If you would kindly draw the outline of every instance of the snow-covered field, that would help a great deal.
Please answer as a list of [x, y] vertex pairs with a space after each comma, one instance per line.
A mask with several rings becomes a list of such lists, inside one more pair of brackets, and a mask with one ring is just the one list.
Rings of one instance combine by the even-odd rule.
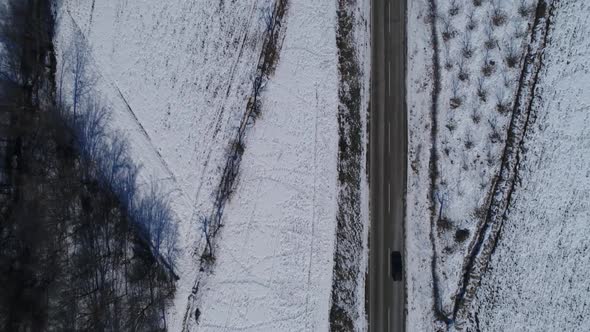
[[335, 27], [335, 2], [293, 1], [288, 8], [286, 33], [278, 65], [263, 94], [262, 116], [247, 135], [241, 173], [238, 180], [238, 187], [226, 209], [216, 267], [202, 295], [202, 322], [198, 325], [205, 330], [243, 331], [306, 331], [327, 330], [332, 275], [337, 186], [335, 169], [337, 154], [337, 66]]
[[[230, 142], [234, 138], [250, 95], [263, 40], [264, 15], [273, 4], [271, 0], [243, 1], [127, 1], [63, 0], [57, 11], [56, 51], [58, 60], [58, 81], [63, 81], [64, 89], [71, 89], [73, 40], [84, 40], [88, 47], [88, 75], [94, 84], [89, 96], [98, 99], [112, 111], [112, 127], [125, 133], [129, 139], [134, 160], [144, 165], [139, 176], [146, 181], [155, 179], [168, 191], [179, 223], [179, 253], [176, 267], [180, 278], [175, 300], [167, 316], [170, 331], [180, 330], [189, 294], [198, 273], [198, 257], [194, 256], [204, 245], [198, 218], [209, 215], [213, 205], [213, 197]], [[199, 291], [199, 330], [309, 331], [328, 330], [335, 235], [338, 188], [337, 177], [338, 130], [338, 82], [336, 36], [336, 3], [321, 1], [291, 1], [283, 23], [287, 25], [278, 65], [262, 93], [262, 115], [246, 133], [245, 149], [235, 191], [225, 209], [213, 271]]]
[[[265, 14], [273, 4], [272, 0], [235, 1], [63, 0], [58, 8], [56, 43], [58, 83], [71, 90], [74, 42], [83, 40], [88, 48], [87, 81], [94, 84], [88, 95], [112, 110], [112, 127], [128, 135], [134, 160], [143, 165], [140, 177], [146, 182], [156, 179], [169, 194], [179, 227], [177, 270], [180, 277], [176, 297], [166, 319], [171, 331], [181, 330], [189, 293], [199, 272], [198, 254], [204, 245], [198, 218], [209, 215], [229, 145], [245, 112], [262, 47]], [[235, 190], [226, 206], [218, 239], [215, 265], [198, 292], [199, 323], [190, 328], [211, 331], [312, 331], [329, 329], [338, 191], [338, 51], [336, 45], [337, 3], [328, 1], [291, 1], [283, 22], [286, 27], [277, 67], [263, 89], [261, 117], [247, 130], [243, 157]], [[455, 297], [461, 286], [461, 274], [486, 214], [505, 147], [526, 46], [530, 38], [537, 0], [474, 0], [468, 1], [408, 0], [408, 48], [407, 93], [409, 141], [406, 228], [408, 331], [428, 331], [444, 327], [443, 316], [450, 320], [456, 311]], [[502, 331], [519, 330], [589, 330], [586, 282], [588, 253], [589, 140], [588, 125], [590, 69], [587, 64], [590, 42], [587, 18], [590, 8], [584, 1], [558, 0], [535, 94], [530, 123], [524, 141], [517, 182], [491, 263], [467, 309], [470, 329]], [[366, 192], [362, 194], [362, 217], [367, 216]], [[358, 35], [359, 44], [367, 41]]]
[[586, 331], [590, 329], [590, 293], [586, 276], [590, 273], [589, 258], [590, 178], [590, 68], [588, 61], [590, 54], [590, 6], [586, 1], [557, 1], [547, 44], [544, 54], [543, 67], [540, 72], [528, 131], [524, 142], [519, 173], [520, 180], [514, 190], [511, 204], [500, 235], [498, 245], [492, 257], [488, 272], [484, 275], [472, 307], [472, 328], [479, 326], [482, 331]]

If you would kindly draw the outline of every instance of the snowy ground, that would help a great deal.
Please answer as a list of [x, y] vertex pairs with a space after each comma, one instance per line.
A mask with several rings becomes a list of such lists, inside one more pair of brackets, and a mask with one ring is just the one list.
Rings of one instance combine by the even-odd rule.
[[[522, 63], [522, 55], [529, 37], [535, 1], [409, 1], [408, 16], [408, 55], [407, 98], [409, 117], [407, 224], [408, 313], [407, 325], [411, 331], [432, 330], [436, 311], [446, 316], [451, 315], [464, 261], [488, 202], [494, 179], [498, 172]], [[432, 33], [432, 22], [435, 22], [436, 33]], [[431, 12], [431, 4], [435, 4], [435, 13]], [[433, 49], [434, 37], [438, 46]]]
[[205, 330], [220, 331], [311, 331], [328, 329], [329, 299], [331, 288], [337, 185], [335, 172], [337, 144], [337, 84], [335, 30], [335, 4], [331, 2], [306, 2], [296, 1], [289, 4], [286, 34], [277, 69], [264, 91], [262, 116], [248, 134], [237, 191], [226, 208], [225, 221], [215, 271], [205, 290], [202, 300], [203, 319], [199, 326]]
[[406, 205], [406, 265], [407, 309], [406, 326], [409, 331], [426, 331], [430, 329], [433, 318], [432, 305], [432, 296], [430, 270], [430, 257], [432, 253], [429, 245], [428, 180], [428, 166], [430, 143], [430, 123], [429, 116], [431, 99], [430, 95], [433, 87], [432, 74], [432, 50], [430, 46], [430, 36], [427, 27], [427, 9], [425, 1], [409, 1], [407, 11], [407, 73], [406, 80], [408, 123], [408, 171]]
[[557, 1], [547, 45], [533, 105], [533, 117], [524, 143], [523, 157], [519, 171], [520, 181], [514, 190], [510, 207], [501, 232], [497, 248], [492, 258], [488, 272], [483, 277], [472, 308], [472, 328], [479, 326], [482, 331], [584, 331], [590, 329], [590, 294], [587, 281], [590, 267], [587, 263], [590, 257], [589, 242], [590, 150], [590, 67], [587, 62], [590, 55], [590, 5], [584, 1]]
[[[336, 221], [338, 128], [337, 118], [338, 88], [335, 2], [293, 1], [288, 8], [286, 33], [277, 68], [263, 92], [262, 115], [246, 135], [246, 146], [236, 190], [226, 208], [213, 273], [201, 291], [199, 330], [311, 331], [328, 329]], [[63, 0], [58, 12], [58, 29], [56, 39], [59, 73], [63, 65], [64, 89], [71, 89], [71, 61], [68, 55], [76, 35], [83, 36], [89, 46], [89, 75], [97, 80], [91, 94], [112, 109], [112, 127], [128, 134], [134, 159], [143, 165], [141, 178], [156, 179], [171, 193], [172, 204], [179, 221], [179, 256], [177, 267], [180, 278], [176, 298], [168, 316], [170, 331], [179, 330], [198, 265], [192, 254], [195, 248], [203, 246], [197, 218], [210, 212], [226, 150], [237, 129], [249, 96], [261, 48], [264, 10], [273, 4], [270, 0], [224, 2], [190, 1]]]

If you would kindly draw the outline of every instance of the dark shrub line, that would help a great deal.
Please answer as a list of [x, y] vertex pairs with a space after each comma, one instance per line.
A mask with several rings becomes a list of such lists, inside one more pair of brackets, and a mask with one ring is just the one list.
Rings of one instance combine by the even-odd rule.
[[340, 188], [338, 195], [338, 209], [336, 217], [336, 243], [332, 281], [330, 317], [330, 331], [353, 331], [360, 315], [358, 311], [358, 285], [360, 274], [360, 265], [363, 240], [363, 224], [361, 216], [361, 205], [360, 188], [361, 184], [362, 138], [361, 106], [362, 73], [357, 55], [355, 46], [354, 27], [357, 20], [353, 12], [355, 1], [345, 0], [339, 0], [337, 14], [338, 21], [336, 39], [338, 54], [339, 88], [338, 122], [339, 132], [338, 168], [338, 183]]
[[438, 10], [436, 0], [430, 0], [429, 6], [430, 8], [431, 44], [433, 51], [432, 59], [433, 73], [433, 86], [430, 117], [431, 119], [431, 126], [430, 137], [431, 143], [429, 163], [429, 178], [430, 226], [429, 239], [431, 243], [432, 251], [431, 262], [430, 260], [431, 269], [433, 300], [433, 311], [437, 319], [444, 322], [448, 322], [448, 319], [442, 310], [442, 303], [440, 295], [439, 281], [437, 271], [437, 262], [438, 258], [435, 234], [436, 226], [442, 210], [444, 200], [439, 201], [441, 211], [437, 211], [437, 184], [439, 177], [438, 162], [439, 158], [438, 151], [438, 104], [441, 87], [440, 76], [440, 62], [438, 32], [436, 27]]

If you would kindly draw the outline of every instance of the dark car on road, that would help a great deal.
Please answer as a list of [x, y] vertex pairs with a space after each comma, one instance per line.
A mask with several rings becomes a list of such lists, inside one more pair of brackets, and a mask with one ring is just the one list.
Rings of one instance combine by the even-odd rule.
[[402, 279], [402, 259], [401, 255], [399, 251], [394, 251], [392, 252], [391, 253], [391, 275], [394, 281], [401, 281]]

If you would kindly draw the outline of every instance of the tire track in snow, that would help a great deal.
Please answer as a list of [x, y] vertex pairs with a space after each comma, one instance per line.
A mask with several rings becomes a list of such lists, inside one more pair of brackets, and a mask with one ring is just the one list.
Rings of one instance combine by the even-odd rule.
[[[162, 167], [174, 184], [175, 190], [179, 192], [187, 206], [190, 206], [188, 197], [183, 189], [180, 185], [175, 175], [171, 170], [169, 166], [153, 142], [145, 128], [141, 123], [120, 89], [113, 79], [107, 77], [103, 71], [99, 69], [100, 64], [96, 60], [91, 52], [88, 54], [95, 65], [96, 72], [102, 80], [116, 90], [126, 107], [126, 111], [131, 117], [133, 121], [141, 131], [142, 135], [147, 141], [148, 145], [155, 154]], [[83, 32], [80, 26], [71, 13], [68, 2], [66, 10], [74, 27], [85, 41], [88, 46], [90, 47], [87, 36]], [[89, 30], [90, 32], [90, 25]]]
[[[265, 32], [263, 46], [257, 64], [256, 76], [253, 82], [252, 94], [248, 101], [238, 129], [234, 139], [231, 143], [218, 187], [215, 193], [215, 202], [209, 218], [211, 233], [212, 251], [215, 246], [214, 241], [218, 232], [222, 225], [221, 221], [225, 206], [234, 188], [236, 179], [239, 173], [239, 168], [245, 145], [244, 141], [247, 129], [252, 126], [260, 111], [260, 95], [262, 91], [263, 83], [274, 71], [280, 52], [285, 33], [286, 26], [281, 23], [287, 11], [288, 0], [277, 0], [274, 5], [272, 19], [268, 28]], [[191, 294], [189, 295], [187, 307], [183, 318], [182, 331], [191, 330], [191, 326], [197, 323], [201, 313], [197, 306], [199, 299], [199, 291], [202, 282], [206, 282], [204, 274], [211, 273], [214, 263], [214, 252], [208, 252], [208, 247], [202, 248], [198, 246], [193, 250], [199, 270], [194, 282]]]
[[[253, 203], [253, 207], [247, 222], [246, 227], [246, 236], [245, 241], [241, 244], [240, 252], [243, 252], [246, 245], [249, 241], [252, 227], [252, 223], [257, 207], [260, 198], [261, 192], [260, 190], [257, 190], [258, 195]], [[234, 257], [232, 257], [237, 264], [249, 275], [253, 275], [250, 267], [246, 267], [241, 261]], [[225, 325], [228, 326], [231, 321], [235, 308], [235, 302], [230, 307], [229, 313], [227, 317]], [[258, 182], [257, 187], [260, 188], [263, 180], [259, 178]]]
[[[243, 49], [246, 42], [254, 13], [254, 11], [257, 6], [258, 0], [253, 2], [250, 15], [247, 22], [244, 35], [241, 39], [241, 44], [239, 48], [239, 51], [232, 65], [232, 68], [230, 73], [229, 82], [226, 91], [226, 97], [222, 102], [221, 107], [217, 110], [216, 118], [214, 122], [214, 126], [208, 128], [214, 132], [211, 136], [211, 140], [207, 140], [206, 155], [204, 159], [204, 165], [200, 175], [199, 182], [195, 195], [191, 219], [193, 222], [196, 217], [196, 206], [204, 183], [203, 179], [204, 179], [209, 169], [209, 163], [214, 147], [213, 141], [218, 134], [221, 127], [221, 122], [226, 106], [225, 102], [226, 102], [232, 87], [235, 75], [236, 68], [243, 53]], [[196, 154], [196, 145], [194, 151]], [[204, 111], [202, 114], [206, 114]]]
[[[307, 287], [306, 302], [305, 307], [305, 311], [309, 316], [309, 302], [311, 282], [312, 266], [313, 255], [314, 249], [315, 227], [316, 215], [316, 202], [317, 180], [317, 159], [318, 125], [319, 114], [318, 104], [318, 100], [317, 87], [316, 90], [316, 109], [315, 120], [314, 133], [313, 170], [314, 168], [313, 177], [313, 185], [312, 208], [312, 213], [310, 239], [309, 261], [308, 266]], [[311, 330], [316, 330], [312, 325]]]

